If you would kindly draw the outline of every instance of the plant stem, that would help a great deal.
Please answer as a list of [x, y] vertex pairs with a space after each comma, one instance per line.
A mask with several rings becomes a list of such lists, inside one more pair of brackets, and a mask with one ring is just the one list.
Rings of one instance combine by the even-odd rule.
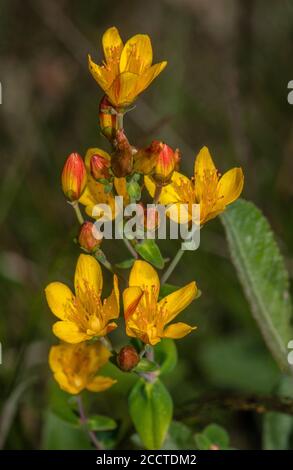
[[127, 238], [123, 238], [124, 243], [128, 250], [135, 259], [138, 259], [138, 254], [133, 247]]
[[162, 186], [156, 185], [154, 197], [153, 203], [156, 204], [157, 204], [161, 194], [162, 190]]
[[119, 112], [117, 114], [117, 124], [118, 130], [123, 130], [123, 115], [124, 117], [123, 113]]
[[103, 450], [103, 448], [101, 444], [98, 440], [94, 432], [89, 430], [87, 424], [87, 418], [85, 413], [81, 395], [77, 395], [77, 401], [80, 418], [81, 423], [84, 425], [91, 441], [97, 450]]
[[84, 219], [82, 214], [80, 210], [78, 201], [75, 201], [71, 203], [71, 204], [76, 214], [77, 219], [80, 224], [82, 225], [84, 223]]
[[167, 283], [166, 282], [172, 273], [175, 268], [182, 257], [185, 251], [180, 248], [177, 252], [175, 256], [171, 262], [169, 266], [163, 275], [161, 279], [161, 284]]

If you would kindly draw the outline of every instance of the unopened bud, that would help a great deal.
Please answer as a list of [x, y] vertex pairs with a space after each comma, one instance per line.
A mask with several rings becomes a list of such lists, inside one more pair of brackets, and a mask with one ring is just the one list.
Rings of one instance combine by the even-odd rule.
[[140, 359], [140, 357], [138, 353], [134, 347], [130, 345], [126, 346], [124, 346], [120, 351], [117, 357], [117, 362], [120, 369], [126, 372], [130, 371], [139, 363]]
[[87, 181], [86, 168], [83, 160], [81, 156], [77, 153], [71, 153], [67, 159], [64, 166], [62, 171], [61, 178], [62, 189], [64, 193], [67, 200], [73, 202], [78, 200], [81, 196], [86, 186]]
[[92, 175], [94, 179], [98, 180], [99, 179], [107, 179], [111, 176], [109, 171], [111, 163], [109, 158], [108, 160], [105, 156], [98, 154], [94, 154], [91, 158], [90, 163], [90, 167], [91, 175]]
[[166, 144], [162, 142], [157, 141], [153, 141], [151, 145], [151, 153], [154, 153], [156, 156], [156, 163], [152, 174], [152, 178], [157, 185], [162, 186], [169, 184], [173, 173], [178, 167], [180, 159], [180, 156], [178, 148], [174, 153], [173, 149]]
[[96, 251], [102, 241], [102, 234], [98, 231], [93, 223], [89, 221], [86, 221], [81, 225], [78, 237], [78, 242], [81, 247], [82, 248], [86, 251], [91, 253], [92, 252]]
[[99, 106], [99, 120], [101, 131], [106, 138], [111, 142], [112, 142], [115, 137], [118, 126], [117, 119], [117, 113], [105, 95], [102, 99]]

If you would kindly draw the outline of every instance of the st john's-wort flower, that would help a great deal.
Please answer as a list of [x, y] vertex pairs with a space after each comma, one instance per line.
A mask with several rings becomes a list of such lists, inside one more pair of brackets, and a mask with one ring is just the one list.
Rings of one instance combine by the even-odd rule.
[[78, 259], [74, 276], [75, 296], [72, 292], [66, 285], [60, 282], [53, 282], [48, 285], [45, 290], [47, 301], [51, 310], [60, 320], [53, 325], [53, 333], [60, 339], [68, 343], [78, 343], [96, 337], [101, 337], [106, 335], [117, 327], [116, 323], [111, 320], [118, 319], [119, 313], [119, 293], [117, 276], [114, 274], [114, 285], [110, 296], [102, 301], [101, 297], [103, 285], [103, 280], [101, 267], [97, 260], [90, 255], [81, 254]]
[[178, 339], [184, 337], [196, 328], [180, 322], [169, 325], [169, 323], [195, 299], [197, 295], [197, 287], [195, 281], [159, 300], [160, 283], [158, 275], [154, 268], [148, 262], [137, 260], [134, 264], [131, 271], [129, 279], [129, 287], [125, 289], [123, 293], [124, 313], [126, 325], [126, 332], [128, 336], [138, 338], [146, 344], [154, 345], [160, 342], [161, 338], [169, 338]]
[[138, 34], [130, 38], [124, 46], [116, 26], [107, 29], [102, 38], [102, 42], [105, 59], [101, 66], [95, 64], [89, 55], [89, 69], [92, 75], [107, 96], [112, 105], [117, 108], [123, 108], [127, 107], [136, 99], [138, 95], [144, 91], [166, 66], [167, 62], [165, 61], [152, 65], [153, 55], [151, 42], [148, 35]]
[[61, 178], [62, 189], [67, 200], [71, 202], [77, 201], [81, 196], [86, 186], [87, 181], [87, 177], [85, 165], [83, 160], [81, 156], [77, 153], [71, 153], [66, 160], [65, 164], [62, 171]]
[[[221, 176], [215, 166], [209, 151], [207, 147], [203, 147], [200, 151], [195, 160], [194, 167], [194, 177], [190, 179], [181, 173], [174, 172], [170, 184], [162, 189], [159, 199], [159, 203], [167, 205], [174, 204], [174, 208], [178, 207], [178, 212], [183, 208], [182, 204], [185, 204], [187, 208], [187, 213], [181, 212], [183, 215], [181, 221], [185, 222], [192, 219], [192, 204], [200, 204], [200, 224], [202, 225], [215, 217], [225, 210], [226, 206], [235, 201], [240, 195], [242, 191], [244, 182], [244, 176], [241, 168], [232, 168]], [[153, 197], [155, 193], [155, 185], [149, 176], [145, 176], [145, 181], [146, 187]], [[175, 220], [177, 220], [177, 210], [167, 212], [172, 219], [175, 215]]]
[[106, 390], [117, 382], [108, 376], [97, 375], [98, 370], [107, 363], [111, 354], [108, 349], [99, 342], [92, 344], [83, 343], [79, 344], [69, 344], [63, 343], [59, 345], [51, 347], [49, 355], [49, 364], [55, 378], [61, 389], [71, 394], [79, 394], [82, 390], [86, 389], [93, 392], [100, 392]]

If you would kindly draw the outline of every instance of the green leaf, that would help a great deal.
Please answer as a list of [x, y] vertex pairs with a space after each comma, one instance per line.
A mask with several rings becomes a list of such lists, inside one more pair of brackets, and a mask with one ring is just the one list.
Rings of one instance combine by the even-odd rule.
[[88, 437], [85, 431], [82, 427], [75, 427], [61, 419], [52, 412], [48, 412], [45, 417], [44, 427], [42, 439], [42, 448], [45, 450], [76, 450], [91, 449], [92, 446]]
[[195, 434], [195, 440], [198, 450], [209, 450], [211, 445], [211, 443], [207, 436], [206, 436], [202, 433], [199, 433]]
[[160, 365], [160, 374], [166, 374], [171, 372], [176, 366], [178, 357], [177, 352], [176, 346], [174, 340], [165, 338], [161, 340], [161, 342], [157, 344], [154, 348], [155, 361]]
[[78, 416], [75, 412], [77, 408], [76, 400], [72, 400], [72, 396], [65, 392], [60, 389], [58, 385], [54, 382], [52, 382], [50, 388], [50, 409], [54, 414], [64, 421], [73, 425], [79, 426], [79, 420]]
[[130, 198], [135, 201], [141, 199], [141, 190], [140, 185], [135, 181], [133, 180], [129, 183], [127, 183], [127, 191], [129, 195]]
[[164, 445], [163, 449], [168, 450], [189, 450], [195, 447], [193, 435], [192, 430], [187, 426], [181, 422], [173, 421], [170, 426], [167, 438]]
[[205, 428], [204, 433], [206, 437], [210, 440], [212, 444], [216, 445], [221, 448], [224, 448], [228, 447], [230, 439], [228, 434], [226, 430], [222, 427], [216, 424], [210, 424]]
[[136, 372], [153, 372], [158, 370], [159, 368], [157, 364], [145, 358], [142, 358], [135, 368], [133, 370]]
[[106, 416], [100, 415], [94, 415], [90, 417], [89, 417], [87, 421], [88, 426], [90, 430], [95, 431], [109, 431], [117, 428], [117, 423], [113, 419]]
[[290, 370], [287, 358], [287, 343], [293, 337], [290, 325], [291, 311], [291, 305], [288, 286], [288, 274], [285, 268], [284, 261], [281, 255], [272, 231], [266, 219], [259, 210], [251, 203], [243, 200], [239, 200], [228, 208], [221, 218], [225, 228], [229, 246], [234, 264], [254, 317], [258, 324], [267, 345], [279, 366], [283, 370]]
[[117, 263], [114, 265], [118, 268], [123, 269], [128, 269], [132, 267], [134, 263], [135, 259], [133, 258], [129, 259], [127, 259], [119, 263]]
[[138, 433], [144, 445], [148, 449], [160, 449], [164, 441], [172, 418], [173, 406], [172, 400], [170, 394], [163, 384], [157, 379], [153, 384], [140, 379], [136, 384], [132, 390], [129, 397], [129, 411], [136, 430]]
[[222, 427], [216, 424], [210, 424], [200, 433], [195, 434], [195, 441], [197, 446], [199, 450], [211, 450], [214, 448], [225, 450], [223, 449], [229, 449], [229, 445], [230, 439], [228, 434], [226, 430]]
[[155, 241], [151, 239], [147, 239], [140, 243], [136, 244], [135, 248], [136, 250], [142, 258], [154, 265], [155, 267], [159, 269], [163, 269], [164, 265], [164, 260], [161, 253], [159, 248]]

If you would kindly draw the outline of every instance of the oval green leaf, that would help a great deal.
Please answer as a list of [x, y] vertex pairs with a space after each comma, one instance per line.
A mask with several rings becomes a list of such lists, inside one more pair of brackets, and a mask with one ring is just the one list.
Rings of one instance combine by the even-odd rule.
[[290, 325], [291, 313], [291, 301], [290, 301], [288, 276], [283, 259], [268, 222], [259, 209], [253, 204], [244, 200], [239, 200], [230, 206], [221, 217], [225, 230], [233, 262], [236, 268], [239, 278], [255, 319], [267, 345], [279, 366], [283, 370], [290, 370], [287, 358], [288, 353], [287, 346], [288, 342], [293, 336]]
[[136, 384], [132, 390], [129, 397], [129, 409], [132, 420], [141, 440], [146, 448], [152, 450], [161, 448], [166, 437], [167, 432], [172, 419], [173, 405], [171, 397], [165, 386], [158, 379], [153, 383], [144, 382], [141, 378]]

